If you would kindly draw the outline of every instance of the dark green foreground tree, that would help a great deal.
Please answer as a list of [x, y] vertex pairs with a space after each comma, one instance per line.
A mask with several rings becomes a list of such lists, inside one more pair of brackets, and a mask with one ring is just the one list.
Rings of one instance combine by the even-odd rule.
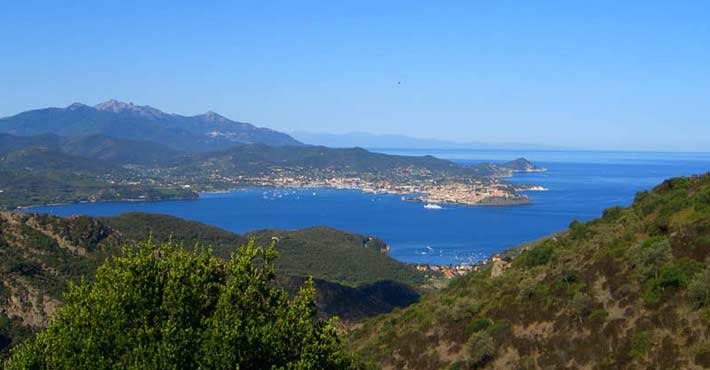
[[156, 245], [149, 241], [124, 250], [124, 255], [108, 261], [97, 270], [95, 281], [71, 286], [66, 297], [66, 303], [57, 313], [49, 328], [14, 349], [4, 369], [241, 369], [356, 369], [356, 363], [342, 347], [332, 323], [318, 320], [316, 316], [315, 291], [312, 283], [307, 283], [292, 300], [286, 292], [273, 286], [274, 271], [272, 262], [276, 255], [274, 248], [256, 247], [251, 243], [243, 247], [227, 262], [218, 259], [205, 249], [190, 252], [171, 243]]

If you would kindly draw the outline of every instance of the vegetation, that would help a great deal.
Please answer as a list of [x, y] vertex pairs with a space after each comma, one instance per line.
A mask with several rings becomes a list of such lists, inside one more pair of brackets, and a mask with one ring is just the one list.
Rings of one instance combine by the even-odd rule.
[[282, 258], [275, 261], [277, 269], [280, 273], [305, 277], [309, 276], [354, 287], [383, 280], [393, 281], [419, 287], [427, 282], [427, 277], [412, 266], [399, 262], [386, 255], [386, 244], [379, 239], [358, 234], [341, 231], [326, 227], [317, 227], [294, 231], [272, 230], [262, 230], [239, 235], [215, 227], [170, 216], [140, 213], [127, 213], [120, 216], [100, 219], [109, 226], [119, 231], [130, 240], [140, 240], [150, 233], [157, 241], [166, 241], [171, 238], [176, 241], [181, 241], [189, 245], [197, 243], [212, 246], [216, 255], [226, 259], [236, 246], [253, 239], [259, 244], [270, 244], [273, 240]]
[[418, 303], [369, 320], [349, 335], [350, 346], [370, 362], [381, 367], [419, 369], [473, 368], [516, 369], [616, 368], [621, 369], [652, 368], [707, 368], [710, 364], [710, 274], [710, 174], [700, 176], [670, 179], [650, 191], [638, 193], [631, 208], [614, 207], [604, 212], [601, 218], [585, 223], [573, 222], [568, 231], [539, 240], [504, 254], [505, 258], [512, 259], [511, 266], [496, 277], [491, 277], [489, 268], [474, 272], [452, 282], [448, 288], [426, 296]]
[[305, 285], [291, 301], [284, 290], [273, 287], [275, 249], [256, 247], [251, 242], [240, 249], [226, 263], [203, 249], [189, 252], [171, 243], [157, 245], [149, 241], [132, 248], [126, 248], [123, 256], [113, 258], [98, 269], [94, 281], [71, 286], [66, 296], [66, 304], [58, 310], [50, 326], [34, 338], [15, 348], [5, 366], [6, 370], [47, 368], [56, 369], [292, 369], [354, 369], [358, 364], [343, 350], [332, 322], [319, 321], [316, 316], [315, 290], [311, 282]]
[[[279, 272], [277, 283], [294, 296], [309, 276], [313, 276], [319, 312], [324, 317], [337, 315], [348, 321], [384, 312], [413, 303], [419, 299], [419, 284], [427, 281], [426, 276], [407, 265], [395, 261], [382, 252], [385, 244], [377, 239], [326, 228], [284, 232], [280, 231], [263, 231], [247, 235], [234, 234], [218, 228], [169, 216], [134, 213], [105, 218], [80, 217], [62, 218], [47, 215], [0, 212], [0, 358], [11, 347], [34, 332], [47, 326], [50, 317], [63, 302], [62, 294], [67, 290], [70, 283], [79, 283], [82, 278], [90, 280], [98, 266], [108, 257], [120, 254], [120, 245], [135, 243], [151, 235], [156, 243], [172, 242], [185, 245], [190, 251], [196, 243], [210, 246], [217, 257], [227, 261], [236, 248], [254, 238], [261, 245], [272, 244], [272, 235], [279, 238], [276, 247], [281, 257], [273, 262]], [[298, 269], [292, 268], [287, 272], [280, 271], [280, 267], [298, 266], [309, 254], [319, 261]], [[369, 278], [362, 274], [361, 269], [373, 275]]]

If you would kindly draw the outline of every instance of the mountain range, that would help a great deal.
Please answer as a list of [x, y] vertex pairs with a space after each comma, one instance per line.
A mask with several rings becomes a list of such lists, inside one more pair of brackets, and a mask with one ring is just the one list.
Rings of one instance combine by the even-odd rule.
[[303, 144], [286, 134], [266, 128], [257, 127], [248, 123], [234, 121], [210, 111], [200, 115], [186, 116], [164, 112], [152, 107], [110, 100], [92, 107], [81, 103], [75, 103], [65, 108], [48, 108], [26, 111], [10, 117], [0, 118], [0, 132], [23, 136], [50, 134], [68, 137], [79, 137], [97, 134], [115, 138], [160, 143], [175, 150], [194, 152], [213, 150], [248, 143], [259, 143], [276, 146], [289, 145], [299, 146]]

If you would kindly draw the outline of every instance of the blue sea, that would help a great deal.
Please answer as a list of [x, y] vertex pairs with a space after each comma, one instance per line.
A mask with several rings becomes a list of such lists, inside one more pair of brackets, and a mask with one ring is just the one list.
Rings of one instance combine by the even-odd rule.
[[316, 189], [248, 189], [216, 194], [203, 194], [200, 199], [187, 201], [86, 203], [78, 204], [36, 207], [25, 211], [64, 216], [82, 214], [97, 216], [109, 216], [135, 211], [167, 214], [210, 224], [238, 233], [264, 228], [293, 229], [323, 225], [380, 237], [391, 246], [390, 256], [402, 261], [419, 263], [442, 264], [472, 263], [508, 248], [565, 229], [572, 220], [588, 220], [600, 216], [603, 209], [615, 205], [629, 205], [638, 191], [651, 188], [667, 178], [710, 172], [710, 153], [603, 152], [593, 151], [512, 151], [490, 150], [379, 150], [385, 153], [409, 155], [429, 154], [463, 163], [498, 162], [524, 157], [549, 169], [546, 173], [516, 174], [510, 182], [541, 185], [550, 190], [542, 192], [528, 192], [533, 204], [521, 206], [491, 207], [445, 206], [440, 210], [425, 209], [421, 203], [405, 202], [395, 195], [372, 195], [350, 190]]

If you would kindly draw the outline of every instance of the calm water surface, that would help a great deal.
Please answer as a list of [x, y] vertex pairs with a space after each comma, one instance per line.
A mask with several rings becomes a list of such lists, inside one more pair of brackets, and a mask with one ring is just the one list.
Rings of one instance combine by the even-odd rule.
[[478, 151], [453, 150], [378, 150], [387, 153], [413, 155], [430, 154], [464, 163], [508, 160], [523, 156], [538, 164], [548, 168], [549, 172], [515, 175], [510, 182], [537, 184], [547, 187], [549, 191], [528, 193], [534, 204], [524, 206], [490, 207], [444, 206], [442, 210], [426, 210], [421, 203], [402, 202], [398, 196], [364, 194], [358, 191], [321, 189], [249, 189], [219, 194], [204, 194], [199, 200], [185, 201], [90, 203], [31, 208], [28, 212], [48, 213], [63, 216], [82, 214], [97, 216], [109, 216], [136, 211], [167, 214], [211, 224], [237, 233], [264, 228], [294, 229], [319, 225], [324, 225], [380, 237], [391, 246], [391, 256], [402, 261], [441, 264], [473, 262], [509, 247], [564, 229], [573, 220], [587, 220], [599, 216], [604, 208], [614, 205], [629, 205], [637, 191], [650, 188], [669, 177], [702, 173], [710, 170], [710, 154], [684, 153], [586, 152], [573, 151]]

